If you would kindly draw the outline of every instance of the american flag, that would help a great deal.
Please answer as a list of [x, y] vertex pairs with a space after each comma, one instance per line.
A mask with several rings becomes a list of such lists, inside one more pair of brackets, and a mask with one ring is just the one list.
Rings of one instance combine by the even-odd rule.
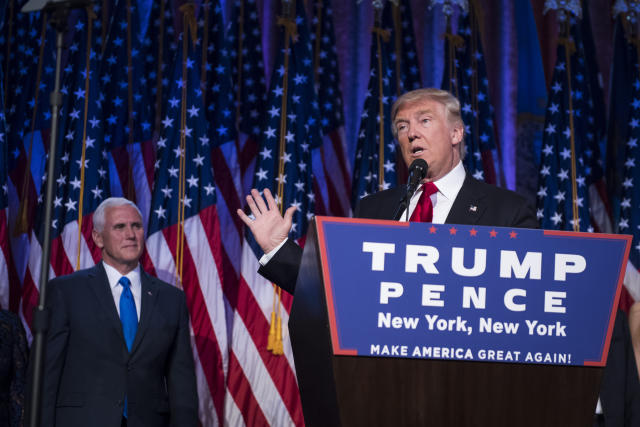
[[595, 183], [602, 179], [602, 168], [593, 117], [593, 103], [587, 83], [583, 48], [580, 37], [575, 36], [578, 29], [574, 17], [568, 17], [563, 23], [563, 31], [559, 39], [556, 64], [550, 90], [545, 122], [539, 177], [537, 216], [543, 228], [582, 231], [595, 231], [591, 216]]
[[169, 78], [172, 71], [170, 66], [175, 57], [177, 48], [175, 28], [170, 0], [152, 1], [150, 16], [149, 30], [143, 41], [146, 48], [145, 65], [146, 72], [149, 77], [147, 82], [150, 88], [150, 113], [154, 120], [153, 130], [155, 139], [162, 132], [163, 107], [163, 93], [169, 88]]
[[[377, 15], [373, 31], [373, 36], [371, 48], [371, 60], [368, 86], [358, 134], [351, 202], [354, 207], [361, 198], [378, 191], [387, 189], [396, 185], [396, 145], [391, 132], [391, 124], [390, 112], [392, 103], [395, 98], [395, 94], [392, 90], [392, 83], [394, 76], [392, 65], [390, 61], [390, 53], [392, 49], [390, 32], [382, 28]], [[380, 12], [378, 8], [376, 15]]]
[[[74, 26], [75, 34], [69, 49], [69, 60], [63, 86], [65, 90], [66, 120], [61, 121], [56, 156], [60, 160], [56, 163], [51, 233], [50, 277], [54, 277], [92, 266], [100, 259], [100, 252], [91, 239], [92, 214], [99, 203], [109, 196], [109, 180], [108, 165], [103, 144], [103, 131], [101, 117], [101, 101], [99, 96], [98, 53], [99, 45], [96, 41], [98, 31], [93, 27], [94, 19], [83, 10], [77, 14]], [[37, 303], [37, 288], [41, 265], [43, 224], [44, 206], [44, 194], [40, 193], [36, 224], [31, 236], [27, 271], [24, 278], [23, 313], [29, 323], [33, 306]]]
[[493, 117], [494, 111], [489, 98], [489, 88], [483, 51], [475, 8], [472, 1], [469, 7], [469, 12], [461, 16], [458, 28], [458, 34], [453, 34], [450, 30], [445, 36], [445, 70], [443, 76], [442, 88], [451, 92], [460, 100], [462, 117], [465, 124], [465, 143], [466, 155], [464, 161], [465, 168], [476, 178], [493, 184], [497, 182], [493, 156], [497, 146]]
[[[243, 245], [241, 278], [238, 288], [237, 304], [234, 319], [228, 382], [229, 394], [226, 407], [226, 419], [229, 425], [300, 425], [304, 424], [287, 326], [292, 297], [284, 292], [277, 291], [273, 285], [257, 274], [258, 260], [262, 253], [249, 232]], [[322, 143], [317, 100], [314, 89], [312, 49], [301, 2], [297, 2], [297, 12], [284, 10], [278, 21], [282, 34], [271, 80], [271, 87], [268, 94], [268, 107], [261, 133], [254, 185], [259, 191], [270, 187], [281, 207], [298, 206], [289, 238], [298, 240], [304, 236], [313, 211], [314, 197], [311, 173], [311, 150]], [[269, 342], [270, 322], [275, 328], [276, 341]], [[283, 3], [284, 7], [292, 7], [291, 3]]]
[[156, 172], [146, 246], [149, 258], [145, 261], [145, 269], [158, 277], [184, 289], [191, 320], [193, 353], [195, 361], [199, 403], [200, 420], [204, 426], [222, 425], [228, 346], [223, 285], [221, 280], [222, 260], [221, 236], [216, 205], [217, 194], [210, 156], [211, 143], [202, 96], [200, 58], [195, 17], [193, 8], [183, 6], [184, 28], [165, 101], [163, 131], [157, 142], [157, 159], [154, 166]]
[[242, 184], [242, 194], [248, 194], [253, 182], [253, 173], [255, 168], [261, 124], [261, 115], [266, 108], [267, 94], [265, 79], [265, 68], [263, 60], [262, 39], [258, 17], [258, 10], [255, 0], [235, 0], [233, 4], [229, 30], [227, 37], [233, 48], [231, 52], [234, 88], [235, 92], [236, 119], [238, 123], [237, 146]]
[[393, 49], [390, 50], [391, 65], [395, 79], [391, 80], [392, 92], [397, 96], [401, 96], [404, 92], [420, 88], [422, 86], [420, 72], [416, 50], [416, 43], [413, 25], [413, 17], [409, 0], [400, 0], [398, 6], [393, 2], [389, 1], [383, 12], [382, 26], [392, 34]]
[[[30, 244], [38, 197], [43, 183], [42, 179], [45, 169], [45, 156], [48, 150], [51, 114], [48, 95], [53, 87], [55, 64], [55, 57], [52, 40], [53, 32], [47, 28], [47, 16], [43, 14], [16, 14], [16, 9], [11, 9], [14, 15], [8, 14], [9, 22], [4, 24], [9, 34], [7, 49], [8, 82], [5, 114], [7, 119], [8, 165], [9, 228], [11, 237], [11, 248], [19, 280], [10, 282], [11, 301], [20, 300], [18, 310], [28, 333], [31, 316], [31, 309], [37, 303], [38, 291], [33, 280], [29, 280]], [[18, 102], [26, 98], [27, 102]]]
[[[51, 114], [48, 95], [53, 88], [55, 57], [53, 50], [53, 32], [47, 28], [48, 16], [39, 14], [20, 14], [14, 17], [9, 17], [10, 22], [5, 27], [13, 29], [8, 45], [7, 64], [8, 69], [7, 78], [8, 82], [6, 106], [7, 132], [9, 147], [9, 172], [10, 180], [9, 193], [12, 230], [20, 239], [14, 239], [15, 246], [21, 255], [28, 253], [28, 235], [33, 219], [37, 196], [40, 192], [41, 180], [45, 166], [42, 158], [48, 149]], [[27, 258], [25, 256], [17, 256], [15, 260]], [[26, 98], [28, 102], [18, 102]], [[24, 271], [23, 265], [17, 268]]]
[[103, 106], [104, 134], [110, 156], [111, 182], [111, 193], [115, 196], [123, 196], [135, 202], [142, 212], [144, 224], [148, 221], [153, 180], [153, 165], [155, 158], [154, 148], [152, 143], [153, 129], [153, 120], [149, 106], [151, 97], [149, 86], [157, 82], [148, 80], [143, 67], [136, 64], [144, 62], [148, 43], [143, 43], [137, 6], [130, 0], [118, 0], [113, 11], [101, 64], [102, 95], [106, 98]]
[[[624, 51], [619, 51], [615, 54], [626, 56], [627, 80], [623, 80], [618, 84], [625, 84], [625, 89], [630, 92], [625, 116], [626, 122], [620, 133], [621, 138], [619, 146], [620, 151], [624, 156], [620, 165], [621, 182], [619, 203], [616, 207], [619, 212], [619, 218], [616, 225], [617, 232], [634, 235], [624, 280], [625, 287], [631, 300], [640, 301], [640, 247], [640, 202], [640, 150], [638, 146], [640, 139], [640, 66], [637, 48], [637, 35], [624, 39]], [[623, 37], [625, 30], [619, 22], [619, 37]], [[623, 300], [620, 304], [628, 307], [632, 301], [627, 301]]]
[[[217, 203], [221, 232], [225, 237], [223, 241], [224, 271], [224, 283], [233, 288], [239, 276], [243, 225], [235, 211], [242, 206], [240, 199], [242, 193], [241, 174], [236, 143], [236, 123], [231, 68], [231, 57], [232, 45], [225, 37], [222, 8], [219, 2], [206, 0], [200, 12], [199, 27], [201, 43], [201, 58], [199, 63], [202, 69], [202, 85], [206, 119], [209, 127], [210, 151], [211, 162], [215, 171], [216, 185], [218, 194]], [[230, 288], [227, 293], [234, 292]]]
[[320, 117], [323, 135], [323, 145], [318, 149], [313, 151], [313, 168], [316, 199], [315, 213], [321, 215], [350, 216], [351, 170], [346, 151], [346, 143], [344, 129], [344, 117], [334, 30], [331, 2], [319, 0], [315, 2], [315, 14], [313, 21], [314, 32], [310, 35], [314, 46], [314, 70], [320, 110]]

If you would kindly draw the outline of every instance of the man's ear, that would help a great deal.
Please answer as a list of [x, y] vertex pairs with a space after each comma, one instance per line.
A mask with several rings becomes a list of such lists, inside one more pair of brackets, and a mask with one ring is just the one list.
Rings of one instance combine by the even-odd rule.
[[92, 238], [94, 242], [98, 248], [102, 249], [104, 245], [102, 235], [103, 234], [99, 232], [94, 229], [92, 231]]
[[464, 127], [460, 125], [456, 125], [452, 128], [451, 133], [452, 146], [453, 145], [457, 145], [463, 140], [464, 134]]

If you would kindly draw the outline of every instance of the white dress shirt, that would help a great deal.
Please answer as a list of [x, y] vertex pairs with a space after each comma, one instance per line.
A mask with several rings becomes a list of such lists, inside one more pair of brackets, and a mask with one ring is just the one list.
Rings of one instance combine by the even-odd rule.
[[[460, 161], [454, 168], [441, 178], [433, 183], [438, 187], [438, 191], [430, 196], [433, 206], [433, 223], [440, 224], [444, 223], [459, 192], [465, 180], [466, 174], [462, 161]], [[259, 262], [262, 266], [266, 265], [269, 261], [286, 242], [286, 237], [279, 245], [261, 257]], [[416, 207], [419, 199], [422, 193], [422, 185], [415, 193], [410, 200], [409, 209], [409, 219]], [[406, 209], [398, 221], [406, 221]]]
[[[438, 224], [444, 223], [459, 192], [465, 180], [466, 173], [461, 160], [453, 169], [444, 176], [438, 180], [433, 182], [439, 190], [430, 196], [433, 206], [433, 217], [432, 222]], [[409, 219], [416, 207], [419, 199], [422, 193], [422, 187], [421, 185], [411, 198], [409, 206]], [[406, 221], [406, 209], [398, 221]]]
[[[102, 262], [106, 272], [118, 315], [120, 317], [120, 298], [123, 291], [123, 286], [118, 282], [123, 275], [114, 268], [103, 261]], [[125, 275], [131, 282], [130, 288], [134, 299], [138, 321], [140, 321], [141, 301], [141, 284], [140, 267], [138, 263], [135, 269]]]

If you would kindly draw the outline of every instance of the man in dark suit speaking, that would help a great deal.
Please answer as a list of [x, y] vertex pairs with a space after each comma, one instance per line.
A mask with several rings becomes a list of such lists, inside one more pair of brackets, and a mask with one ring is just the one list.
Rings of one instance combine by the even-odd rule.
[[170, 285], [146, 274], [140, 267], [139, 261], [144, 245], [144, 233], [140, 211], [131, 201], [121, 198], [108, 198], [94, 212], [92, 238], [101, 251], [102, 259], [95, 267], [53, 279], [48, 286], [48, 305], [51, 315], [46, 340], [41, 425], [62, 427], [109, 426], [198, 426], [198, 405], [193, 357], [190, 345], [189, 319], [184, 293]]
[[[425, 160], [429, 168], [421, 186], [412, 196], [408, 208], [411, 221], [530, 228], [538, 228], [538, 223], [534, 212], [522, 196], [513, 192], [478, 181], [466, 173], [462, 163], [464, 156], [464, 124], [461, 117], [459, 101], [448, 92], [438, 89], [428, 88], [408, 92], [397, 99], [391, 110], [392, 130], [398, 141], [403, 158], [408, 167], [416, 158]], [[239, 209], [238, 214], [251, 230], [257, 242], [266, 254], [260, 261], [259, 274], [293, 294], [302, 253], [301, 248], [287, 238], [295, 207], [288, 208], [282, 218], [269, 189], [264, 190], [265, 202], [255, 188], [246, 199], [255, 219], [250, 218]], [[362, 199], [354, 212], [356, 217], [379, 219], [392, 219], [406, 193], [405, 185], [373, 194]], [[406, 218], [406, 210], [400, 218]]]
[[[400, 208], [402, 221], [408, 216], [413, 221], [522, 228], [539, 228], [534, 211], [520, 195], [476, 180], [467, 174], [462, 163], [464, 156], [464, 124], [461, 117], [459, 101], [448, 92], [431, 88], [411, 91], [398, 98], [391, 110], [392, 130], [398, 141], [402, 156], [408, 167], [418, 158], [427, 162], [428, 170], [420, 188], [413, 194], [406, 209]], [[238, 214], [251, 231], [265, 254], [261, 259], [259, 273], [293, 295], [303, 250], [287, 238], [295, 207], [288, 208], [283, 218], [268, 188], [264, 190], [264, 200], [254, 188], [246, 200], [255, 219], [250, 218], [239, 209]], [[640, 424], [640, 388], [624, 314], [618, 314], [601, 392], [604, 417], [600, 415], [595, 420], [607, 420], [606, 426], [635, 426]], [[378, 219], [395, 219], [406, 192], [406, 187], [402, 186], [373, 194], [361, 199], [355, 210], [355, 217]]]

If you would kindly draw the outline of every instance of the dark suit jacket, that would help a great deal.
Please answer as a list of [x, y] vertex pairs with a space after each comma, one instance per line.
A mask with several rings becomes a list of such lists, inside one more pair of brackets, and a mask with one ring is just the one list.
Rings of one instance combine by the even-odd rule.
[[607, 364], [603, 374], [600, 391], [600, 397], [606, 427], [631, 427], [640, 426], [640, 385], [635, 358], [631, 341], [627, 316], [619, 310], [616, 317], [608, 355]]
[[[511, 191], [479, 181], [467, 174], [464, 182], [453, 204], [445, 222], [453, 224], [495, 226], [525, 228], [538, 228], [538, 223], [534, 212], [523, 197]], [[294, 242], [289, 239], [267, 264], [259, 269], [260, 274], [290, 293], [294, 293], [298, 270], [302, 255], [302, 249]], [[356, 208], [354, 216], [359, 218], [382, 219], [393, 219], [396, 210], [406, 192], [406, 187], [402, 186], [373, 194], [362, 199]]]
[[107, 426], [111, 427], [120, 426], [125, 396], [128, 402], [128, 426], [198, 426], [198, 405], [193, 357], [191, 349], [188, 314], [184, 292], [141, 271], [142, 290], [140, 320], [131, 353], [127, 350], [119, 318], [103, 264], [99, 262], [95, 267], [53, 279], [48, 286], [48, 306], [50, 310], [50, 326], [46, 338], [42, 403], [42, 425], [64, 427]]

